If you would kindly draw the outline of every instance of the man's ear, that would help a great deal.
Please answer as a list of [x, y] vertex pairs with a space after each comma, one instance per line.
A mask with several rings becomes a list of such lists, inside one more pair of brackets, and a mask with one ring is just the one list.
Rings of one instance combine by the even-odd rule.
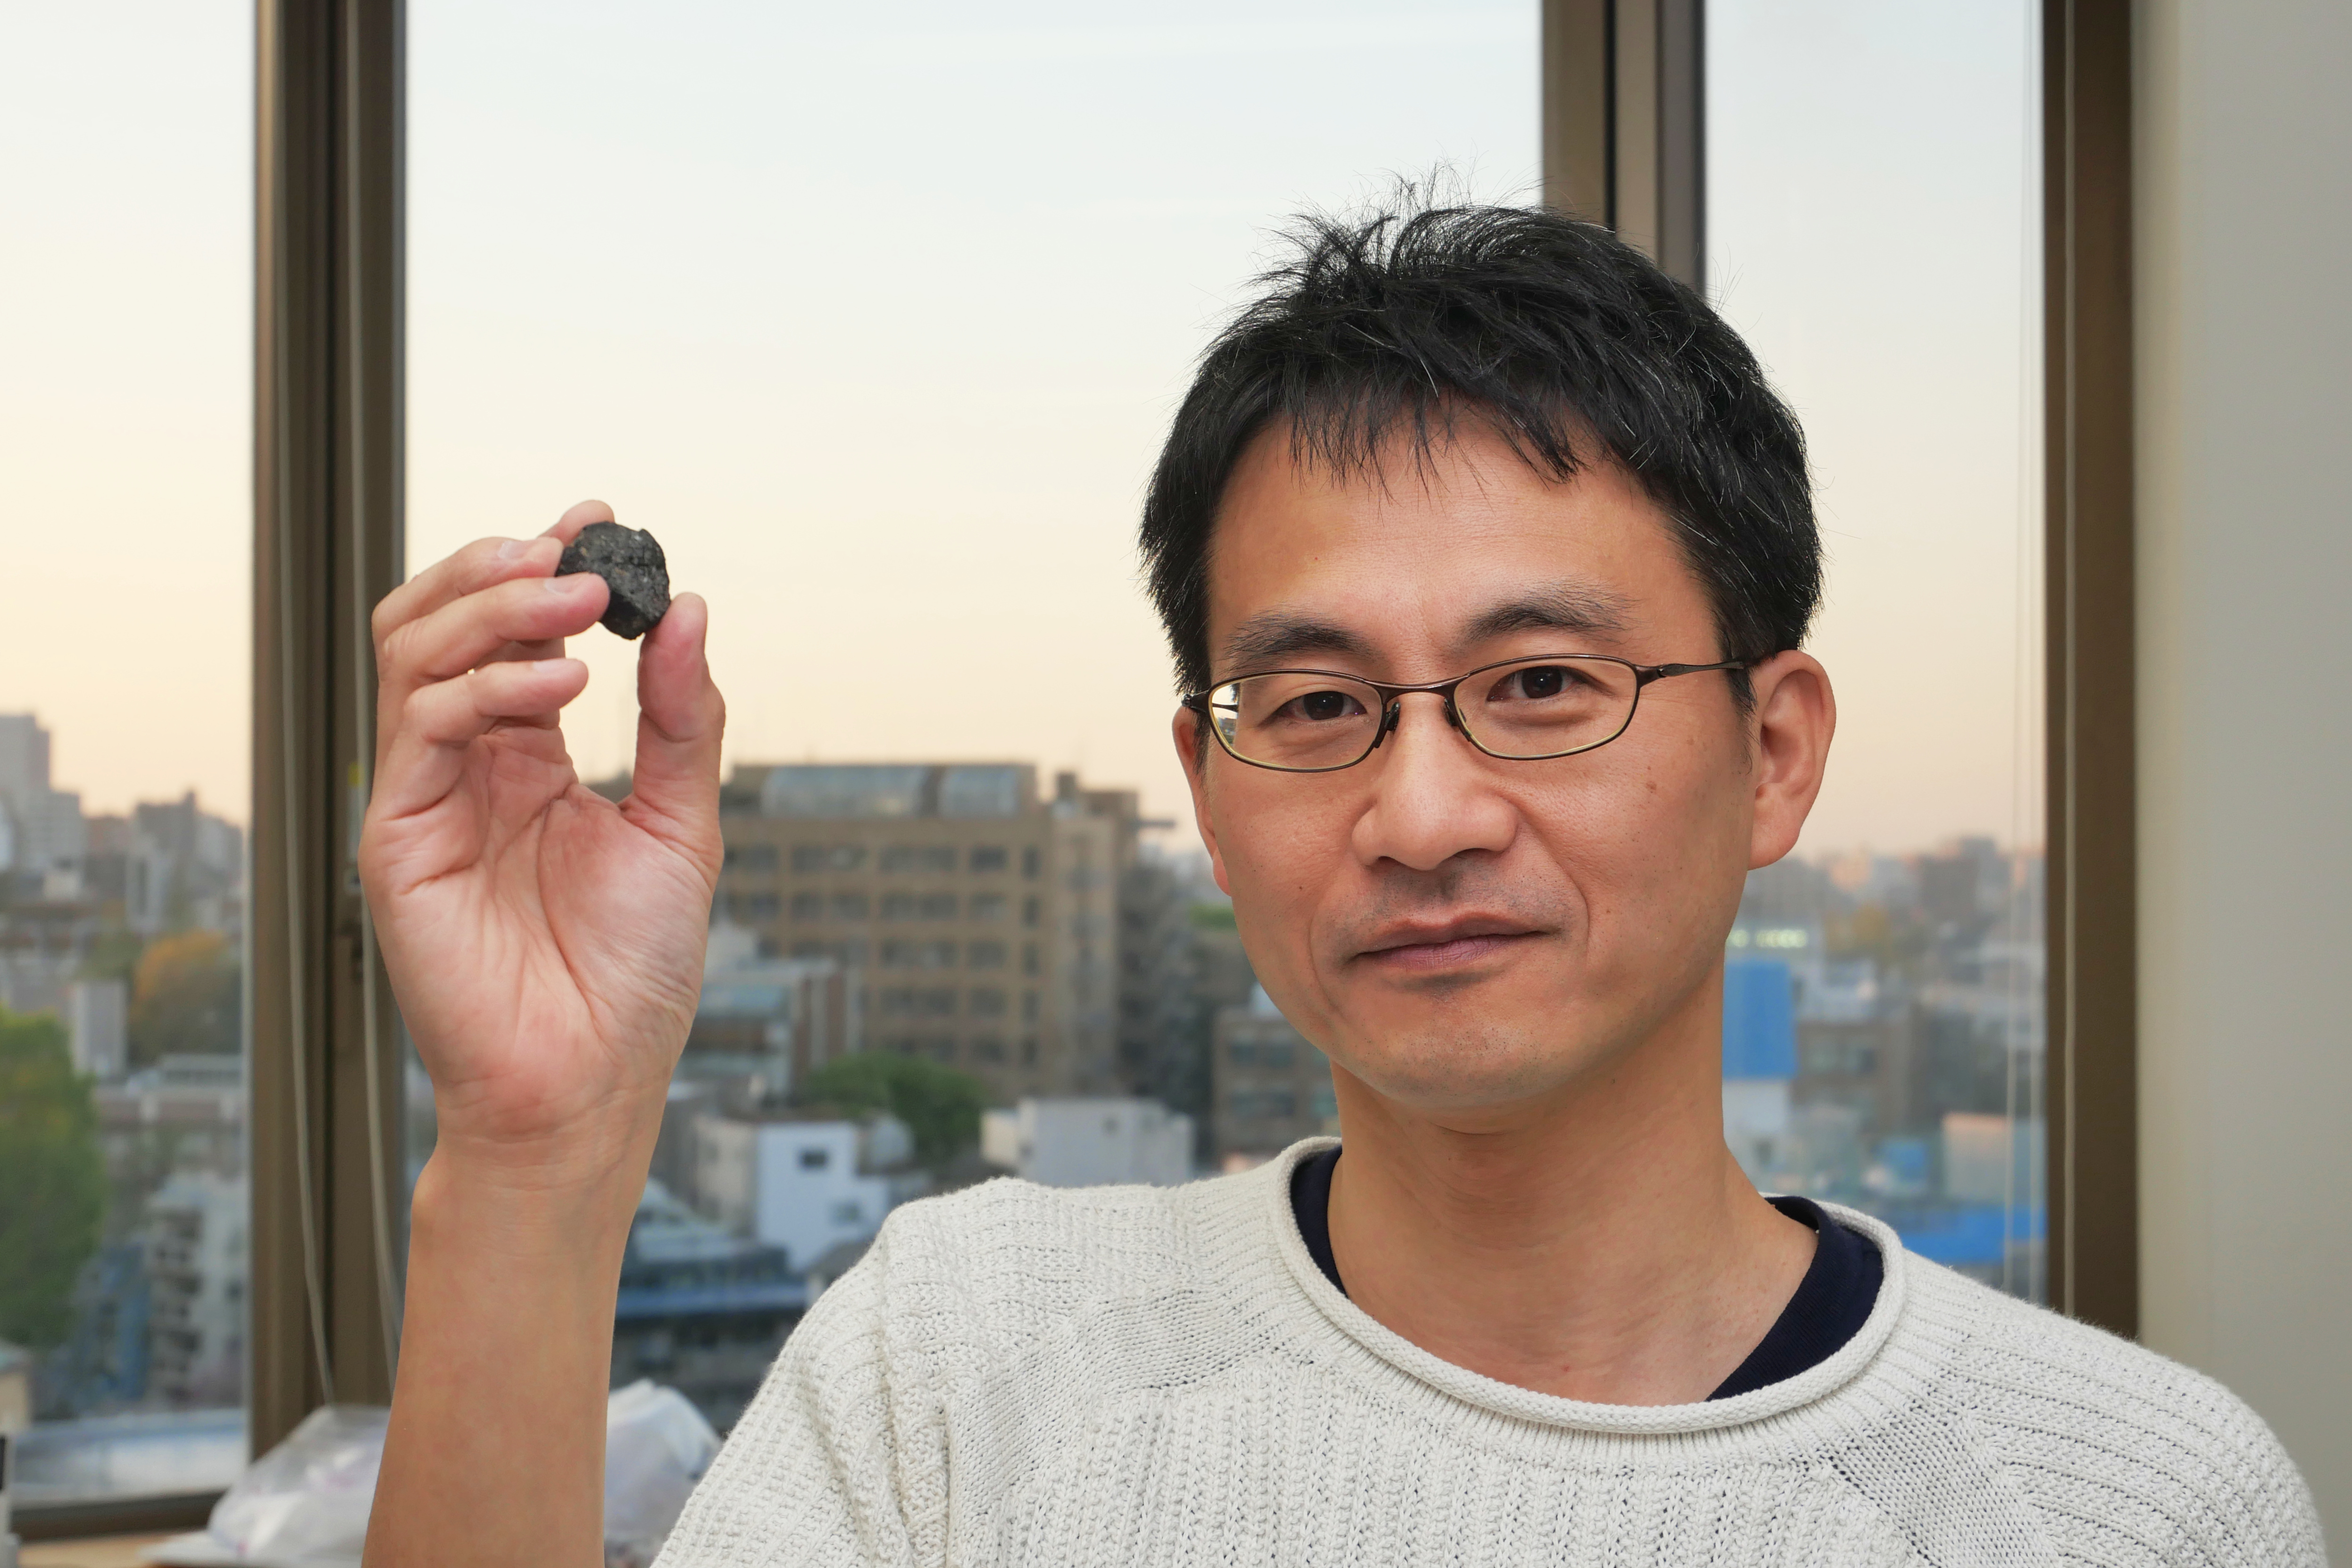
[[1201, 718], [1192, 709], [1179, 707], [1172, 723], [1172, 736], [1181, 764], [1184, 770], [1192, 801], [1198, 832], [1209, 856], [1216, 886], [1230, 897], [1231, 893], [1207, 796], [1208, 737], [1201, 726]]
[[1770, 865], [1792, 850], [1822, 786], [1836, 721], [1835, 701], [1826, 669], [1810, 654], [1792, 649], [1771, 657], [1749, 671], [1756, 703], [1751, 718], [1753, 806], [1750, 868]]

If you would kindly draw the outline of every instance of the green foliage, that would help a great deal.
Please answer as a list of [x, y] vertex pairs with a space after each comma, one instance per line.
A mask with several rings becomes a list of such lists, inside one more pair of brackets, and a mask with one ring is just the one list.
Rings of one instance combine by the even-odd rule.
[[114, 929], [102, 931], [95, 938], [77, 977], [87, 980], [118, 980], [128, 985], [134, 980], [145, 943], [139, 935], [127, 930]]
[[795, 1098], [803, 1105], [830, 1107], [853, 1116], [885, 1110], [906, 1124], [913, 1137], [918, 1163], [936, 1168], [978, 1144], [981, 1113], [987, 1101], [987, 1089], [977, 1079], [926, 1059], [877, 1052], [866, 1052], [837, 1058], [810, 1072]]
[[169, 1054], [236, 1054], [241, 1047], [242, 977], [239, 955], [221, 931], [194, 929], [158, 939], [146, 947], [135, 969], [128, 1025], [130, 1052], [133, 1060], [145, 1065]]
[[1188, 910], [1190, 924], [1195, 931], [1229, 931], [1236, 930], [1236, 919], [1231, 903], [1204, 900], [1192, 903]]
[[52, 1015], [18, 1016], [0, 1007], [0, 1337], [39, 1348], [63, 1340], [70, 1326], [70, 1292], [78, 1272], [98, 1245], [104, 1202], [104, 1171], [96, 1136], [96, 1110], [90, 1084], [72, 1068], [64, 1028]]

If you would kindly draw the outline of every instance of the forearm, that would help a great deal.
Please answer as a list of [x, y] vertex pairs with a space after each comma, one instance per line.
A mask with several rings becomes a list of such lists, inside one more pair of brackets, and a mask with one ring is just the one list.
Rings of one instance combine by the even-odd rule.
[[520, 1184], [438, 1151], [421, 1174], [414, 1202], [400, 1366], [366, 1554], [368, 1568], [445, 1568], [526, 1563], [586, 1568], [601, 1563], [604, 1418], [618, 1273], [650, 1151], [650, 1139], [632, 1136], [606, 1171], [574, 1184]]

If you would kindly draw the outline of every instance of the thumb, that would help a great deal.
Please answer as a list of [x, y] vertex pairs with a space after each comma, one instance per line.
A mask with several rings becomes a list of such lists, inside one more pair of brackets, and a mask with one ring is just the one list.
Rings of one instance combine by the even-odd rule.
[[708, 604], [697, 594], [676, 596], [666, 615], [646, 637], [638, 662], [639, 720], [630, 814], [645, 828], [697, 848], [715, 864], [718, 857], [718, 805], [725, 706], [708, 668], [707, 651]]

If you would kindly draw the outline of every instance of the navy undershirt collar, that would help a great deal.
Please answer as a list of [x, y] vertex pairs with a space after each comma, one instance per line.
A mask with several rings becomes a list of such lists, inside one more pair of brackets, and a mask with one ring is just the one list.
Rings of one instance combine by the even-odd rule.
[[[1883, 1280], [1884, 1265], [1874, 1243], [1832, 1221], [1818, 1205], [1803, 1197], [1778, 1196], [1768, 1201], [1818, 1233], [1814, 1256], [1797, 1289], [1771, 1328], [1732, 1374], [1709, 1395], [1710, 1400], [1734, 1397], [1792, 1377], [1828, 1359], [1852, 1339], [1872, 1313]], [[1300, 1162], [1291, 1173], [1291, 1199], [1297, 1224], [1311, 1258], [1332, 1286], [1346, 1294], [1329, 1241], [1328, 1207], [1331, 1182], [1340, 1152], [1337, 1145]]]

